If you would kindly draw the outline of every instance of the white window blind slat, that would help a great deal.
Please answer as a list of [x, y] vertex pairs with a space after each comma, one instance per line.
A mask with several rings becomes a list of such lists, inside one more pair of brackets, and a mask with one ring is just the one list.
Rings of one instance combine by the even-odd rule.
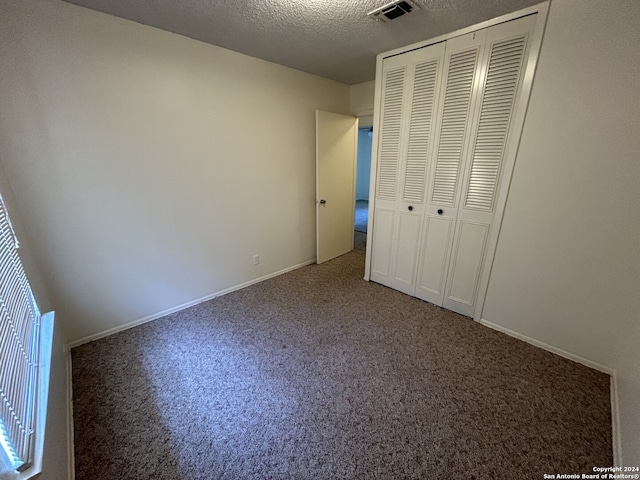
[[23, 470], [29, 467], [33, 461], [33, 434], [35, 426], [35, 401], [39, 344], [40, 313], [38, 309], [17, 251], [19, 245], [10, 221], [4, 202], [0, 195], [0, 443], [17, 470]]

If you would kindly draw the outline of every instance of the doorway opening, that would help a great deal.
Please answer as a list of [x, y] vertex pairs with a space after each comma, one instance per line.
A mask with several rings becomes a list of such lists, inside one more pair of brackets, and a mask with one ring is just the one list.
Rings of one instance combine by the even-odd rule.
[[368, 225], [368, 211], [371, 163], [372, 143], [372, 127], [367, 127], [359, 128], [358, 133], [357, 156], [356, 178], [355, 199], [354, 236], [354, 249], [359, 250], [366, 250], [366, 246]]

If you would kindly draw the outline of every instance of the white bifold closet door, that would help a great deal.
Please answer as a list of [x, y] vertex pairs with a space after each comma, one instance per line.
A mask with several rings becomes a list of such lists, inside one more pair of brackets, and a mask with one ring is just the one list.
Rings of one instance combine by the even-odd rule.
[[[528, 55], [530, 33], [534, 27], [536, 14], [448, 40], [443, 43], [385, 59], [383, 63], [383, 88], [380, 115], [380, 128], [371, 260], [371, 279], [465, 315], [473, 316], [480, 277], [484, 266], [489, 235], [494, 225], [495, 209], [502, 176], [505, 148], [509, 139], [509, 128]], [[432, 74], [417, 75], [432, 64]]]
[[371, 279], [406, 293], [414, 295], [419, 254], [419, 243], [422, 227], [427, 174], [427, 162], [433, 143], [431, 139], [434, 128], [438, 89], [441, 79], [445, 45], [441, 43], [385, 60], [383, 72], [382, 113], [381, 118], [373, 234], [372, 269]]

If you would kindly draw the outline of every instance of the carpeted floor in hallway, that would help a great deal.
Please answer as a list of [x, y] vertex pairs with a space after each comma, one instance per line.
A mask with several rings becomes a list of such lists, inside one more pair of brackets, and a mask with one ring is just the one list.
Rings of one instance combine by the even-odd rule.
[[594, 466], [612, 465], [610, 402], [608, 376], [492, 330], [469, 319], [363, 279], [364, 251], [356, 251], [321, 265], [311, 265], [149, 323], [72, 349], [76, 478], [80, 480], [261, 479], [542, 479], [544, 473], [588, 473]]

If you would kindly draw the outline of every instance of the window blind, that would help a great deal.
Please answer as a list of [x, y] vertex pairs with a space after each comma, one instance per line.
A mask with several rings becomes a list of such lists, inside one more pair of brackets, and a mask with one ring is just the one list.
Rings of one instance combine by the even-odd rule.
[[40, 315], [18, 254], [18, 241], [11, 224], [4, 202], [0, 195], [0, 442], [6, 451], [15, 469], [24, 470], [33, 463], [36, 389], [39, 344]]

